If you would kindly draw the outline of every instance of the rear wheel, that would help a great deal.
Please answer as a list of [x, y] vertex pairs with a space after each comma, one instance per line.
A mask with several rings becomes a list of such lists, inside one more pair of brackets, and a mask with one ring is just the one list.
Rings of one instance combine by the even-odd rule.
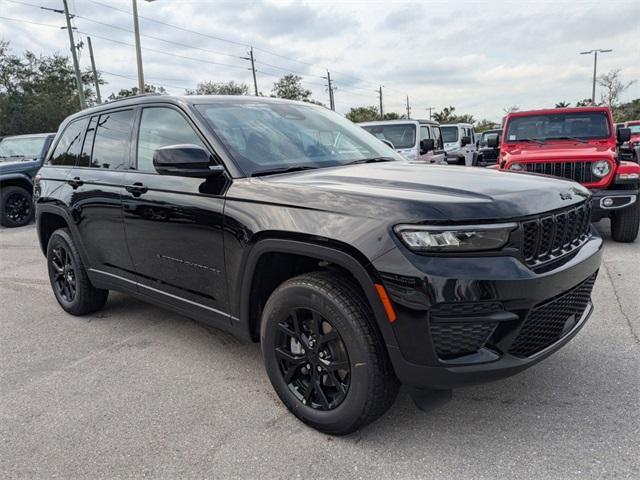
[[29, 191], [21, 187], [16, 186], [2, 187], [2, 193], [0, 197], [0, 223], [6, 227], [16, 227], [23, 226], [29, 223], [33, 216], [33, 205], [32, 196]]
[[399, 387], [382, 341], [371, 323], [372, 314], [358, 289], [345, 277], [328, 272], [314, 272], [288, 280], [275, 290], [265, 306], [262, 318], [261, 333], [262, 350], [266, 369], [272, 384], [280, 398], [290, 411], [305, 423], [325, 433], [337, 435], [348, 434], [379, 418], [393, 403]]
[[57, 230], [52, 234], [47, 246], [47, 262], [50, 281], [54, 294], [58, 302], [66, 312], [75, 315], [85, 315], [101, 309], [107, 301], [108, 295], [108, 290], [98, 289], [91, 284], [84, 266], [69, 231], [65, 228]]
[[612, 237], [615, 241], [627, 243], [632, 242], [637, 238], [640, 227], [640, 203], [637, 199], [634, 205], [613, 213], [611, 219], [611, 227]]

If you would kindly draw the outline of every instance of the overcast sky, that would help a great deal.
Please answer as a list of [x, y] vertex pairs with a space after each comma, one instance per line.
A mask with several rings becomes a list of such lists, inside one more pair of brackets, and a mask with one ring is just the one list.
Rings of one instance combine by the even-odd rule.
[[[165, 86], [169, 93], [179, 94], [199, 81], [239, 81], [253, 85], [246, 60], [247, 44], [256, 47], [259, 90], [268, 95], [275, 80], [289, 71], [303, 75], [305, 86], [313, 91], [313, 98], [329, 104], [323, 77], [328, 67], [336, 86], [336, 109], [343, 113], [353, 106], [377, 104], [377, 86], [383, 84], [384, 110], [404, 113], [405, 95], [409, 96], [413, 118], [427, 118], [426, 107], [455, 106], [458, 113], [471, 113], [477, 118], [501, 119], [505, 107], [518, 104], [522, 109], [551, 107], [558, 101], [574, 102], [590, 97], [593, 58], [578, 52], [598, 48], [614, 50], [599, 57], [599, 74], [619, 67], [624, 81], [640, 79], [640, 1], [468, 1], [464, 2], [347, 0], [341, 1], [157, 0], [152, 3], [138, 0], [142, 41], [145, 76], [148, 82]], [[91, 35], [98, 69], [104, 73], [103, 95], [137, 84], [130, 0], [68, 0], [79, 35], [86, 45], [79, 58], [83, 69], [90, 65], [85, 36]], [[10, 41], [14, 54], [29, 50], [42, 54], [69, 53], [68, 39], [62, 15], [23, 4], [62, 8], [62, 0], [0, 0], [0, 38]], [[624, 100], [640, 97], [640, 81], [626, 92]], [[4, 17], [52, 25], [53, 27], [10, 21]], [[161, 23], [175, 25], [204, 35], [173, 28]]]

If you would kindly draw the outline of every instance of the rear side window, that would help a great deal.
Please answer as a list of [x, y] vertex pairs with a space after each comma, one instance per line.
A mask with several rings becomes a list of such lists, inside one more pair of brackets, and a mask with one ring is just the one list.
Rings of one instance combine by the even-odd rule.
[[58, 165], [75, 166], [77, 160], [80, 153], [84, 133], [88, 120], [87, 118], [74, 121], [67, 125], [54, 150], [49, 163], [52, 165]]
[[89, 125], [87, 129], [81, 153], [76, 164], [78, 166], [87, 167], [91, 166], [91, 156], [93, 143], [95, 135], [96, 127], [98, 119], [97, 116], [90, 119]]
[[126, 110], [102, 114], [98, 119], [96, 127], [91, 162], [92, 167], [116, 170], [129, 168], [129, 155], [131, 143], [131, 136], [133, 116], [133, 110]]
[[180, 144], [191, 144], [206, 148], [196, 133], [184, 117], [175, 109], [161, 107], [152, 107], [143, 109], [140, 125], [137, 153], [137, 169], [143, 171], [154, 172], [153, 155], [155, 150], [164, 146]]

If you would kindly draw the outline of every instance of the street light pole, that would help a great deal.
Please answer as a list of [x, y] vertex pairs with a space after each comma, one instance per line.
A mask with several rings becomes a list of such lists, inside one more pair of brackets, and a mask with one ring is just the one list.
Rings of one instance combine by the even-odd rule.
[[596, 102], [595, 98], [597, 75], [597, 63], [598, 53], [605, 53], [612, 52], [612, 49], [596, 49], [588, 51], [580, 52], [581, 55], [588, 55], [594, 53], [593, 77], [591, 102], [594, 106]]
[[138, 93], [141, 94], [145, 93], [144, 82], [144, 78], [142, 62], [140, 39], [139, 28], [137, 5], [137, 0], [132, 0], [133, 13], [134, 29], [135, 40], [136, 56], [137, 65], [138, 81]]

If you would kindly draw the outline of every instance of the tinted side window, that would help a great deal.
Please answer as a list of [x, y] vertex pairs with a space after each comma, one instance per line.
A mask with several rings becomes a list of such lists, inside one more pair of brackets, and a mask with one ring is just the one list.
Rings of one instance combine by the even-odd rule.
[[65, 129], [61, 137], [56, 146], [49, 163], [52, 165], [65, 165], [74, 166], [80, 153], [84, 131], [88, 121], [87, 119], [80, 119], [70, 123]]
[[103, 114], [98, 118], [90, 166], [98, 168], [115, 169], [124, 169], [128, 168], [133, 115], [133, 110], [127, 110]]
[[440, 127], [433, 127], [433, 131], [435, 142], [436, 148], [438, 148], [442, 149], [443, 147], [443, 142]]
[[171, 108], [152, 107], [143, 109], [140, 125], [137, 152], [137, 170], [154, 172], [153, 159], [153, 154], [155, 150], [163, 146], [179, 144], [193, 144], [206, 148], [196, 133], [183, 116], [177, 111]]
[[83, 143], [82, 150], [77, 162], [76, 165], [86, 167], [90, 166], [91, 155], [98, 117], [96, 116], [91, 118], [90, 122], [85, 135], [85, 139]]

